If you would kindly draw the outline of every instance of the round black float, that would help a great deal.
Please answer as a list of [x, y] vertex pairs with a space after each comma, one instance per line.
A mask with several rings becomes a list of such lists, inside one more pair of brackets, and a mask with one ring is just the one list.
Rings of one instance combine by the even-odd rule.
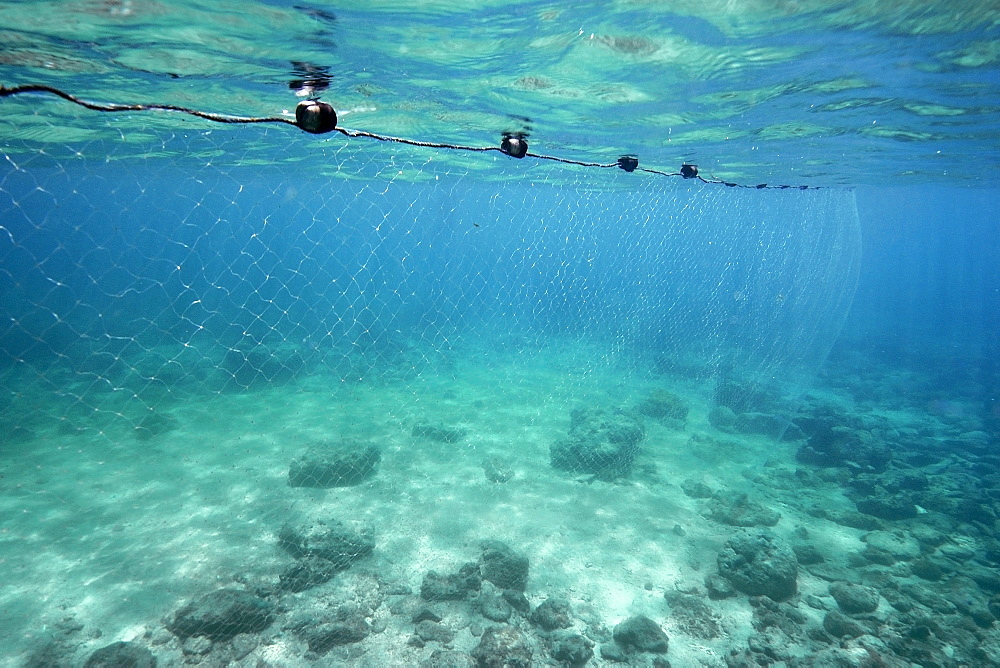
[[631, 155], [623, 155], [618, 158], [617, 163], [618, 167], [627, 172], [633, 172], [638, 166], [638, 157]]
[[520, 137], [514, 136], [505, 136], [502, 140], [500, 148], [501, 152], [518, 159], [523, 158], [527, 153], [528, 149], [528, 145], [526, 140]]
[[315, 134], [327, 133], [335, 129], [337, 124], [337, 114], [331, 105], [317, 100], [302, 100], [296, 107], [295, 113], [297, 126], [304, 131]]

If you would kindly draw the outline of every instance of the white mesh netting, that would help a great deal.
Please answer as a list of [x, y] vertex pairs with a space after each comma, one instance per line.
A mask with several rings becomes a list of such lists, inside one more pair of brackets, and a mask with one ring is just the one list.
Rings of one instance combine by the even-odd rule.
[[453, 163], [446, 152], [250, 127], [147, 137], [119, 145], [71, 144], [63, 151], [8, 148], [0, 173], [0, 433], [4, 445], [1, 562], [7, 575], [0, 624], [11, 636], [10, 655], [30, 661], [79, 661], [113, 640], [132, 640], [167, 662], [175, 657], [286, 662], [367, 658], [370, 665], [407, 665], [425, 659], [436, 644], [409, 640], [414, 628], [408, 605], [456, 599], [480, 615], [488, 585], [541, 598], [561, 592], [599, 618], [619, 616], [645, 581], [683, 575], [689, 548], [668, 529], [683, 524], [694, 544], [703, 539], [696, 514], [665, 493], [685, 478], [732, 478], [783, 451], [790, 410], [837, 335], [853, 294], [859, 253], [853, 194], [837, 190], [749, 191], [611, 169], [585, 169], [478, 154]]

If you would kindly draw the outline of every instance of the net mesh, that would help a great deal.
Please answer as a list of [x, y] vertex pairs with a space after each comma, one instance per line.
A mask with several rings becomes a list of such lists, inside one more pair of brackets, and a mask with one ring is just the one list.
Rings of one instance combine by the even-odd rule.
[[[784, 449], [797, 397], [829, 350], [851, 302], [858, 263], [857, 220], [849, 190], [756, 191], [478, 154], [451, 161], [437, 151], [335, 138], [323, 141], [262, 127], [199, 130], [125, 135], [121, 144], [67, 143], [63, 152], [11, 144], [0, 172], [0, 432], [4, 444], [2, 564], [12, 580], [26, 584], [2, 594], [12, 656], [77, 661], [114, 639], [136, 640], [161, 656], [232, 660], [238, 654], [286, 664], [365, 651], [373, 665], [410, 665], [430, 653], [398, 611], [417, 601], [483, 601], [488, 587], [540, 596], [572, 589], [596, 610], [601, 599], [614, 607], [634, 581], [684, 570], [683, 548], [647, 536], [698, 517], [666, 500], [665, 490], [690, 477], [724, 477]], [[595, 562], [618, 583], [598, 578]], [[140, 651], [132, 643], [107, 652]]]

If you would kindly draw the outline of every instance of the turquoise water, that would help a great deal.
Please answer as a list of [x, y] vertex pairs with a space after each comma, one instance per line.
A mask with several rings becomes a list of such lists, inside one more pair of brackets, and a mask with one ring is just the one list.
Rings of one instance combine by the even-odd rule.
[[[94, 103], [163, 105], [278, 122], [221, 124], [175, 110], [94, 111], [47, 93], [18, 93], [0, 99], [0, 665], [508, 666], [972, 666], [999, 665], [1000, 373], [1000, 229], [997, 224], [997, 9], [988, 3], [492, 3], [88, 2], [11, 2], [0, 7], [0, 86], [45, 85]], [[291, 125], [298, 101], [315, 95], [335, 106], [342, 132], [310, 135]], [[484, 150], [515, 134], [530, 143], [528, 157], [382, 141], [358, 132]], [[617, 168], [620, 155], [638, 156], [637, 172]], [[700, 179], [679, 176], [681, 164], [698, 164]]]
[[[721, 179], [760, 182], [841, 184], [955, 182], [991, 186], [997, 148], [997, 11], [991, 2], [920, 2], [891, 3], [659, 3], [645, 2], [581, 3], [514, 2], [346, 3], [223, 2], [219, 3], [57, 2], [9, 2], [0, 12], [4, 41], [4, 84], [40, 83], [63, 86], [82, 98], [105, 102], [178, 104], [212, 112], [267, 116], [295, 106], [289, 83], [319, 72], [330, 80], [322, 96], [338, 109], [344, 127], [417, 139], [494, 146], [503, 131], [529, 132], [540, 152], [601, 161], [636, 152], [644, 164], [674, 171], [682, 161], [695, 162]], [[120, 118], [110, 123], [59, 103], [7, 102], [3, 108], [4, 135], [57, 149], [65, 141], [129, 141], [139, 154], [156, 138], [148, 129], [192, 128], [181, 117]]]

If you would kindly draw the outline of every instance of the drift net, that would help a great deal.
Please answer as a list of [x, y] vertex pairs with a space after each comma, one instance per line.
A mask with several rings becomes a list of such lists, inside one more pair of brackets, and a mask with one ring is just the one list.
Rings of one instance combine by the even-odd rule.
[[172, 130], [144, 129], [122, 113], [121, 141], [10, 142], [0, 168], [0, 426], [4, 523], [0, 559], [7, 576], [0, 613], [9, 656], [31, 663], [117, 665], [126, 659], [193, 662], [262, 661], [286, 666], [326, 660], [381, 665], [448, 665], [440, 652], [464, 652], [484, 665], [513, 642], [525, 660], [579, 663], [598, 632], [551, 640], [528, 611], [550, 597], [566, 597], [581, 630], [619, 621], [642, 586], [702, 578], [691, 546], [712, 539], [694, 507], [678, 503], [671, 490], [689, 480], [744, 484], [744, 471], [791, 453], [801, 433], [788, 420], [840, 329], [854, 292], [860, 244], [852, 192], [832, 189], [748, 190], [637, 173], [384, 144], [343, 137], [319, 139], [286, 128], [214, 128], [195, 118]]

